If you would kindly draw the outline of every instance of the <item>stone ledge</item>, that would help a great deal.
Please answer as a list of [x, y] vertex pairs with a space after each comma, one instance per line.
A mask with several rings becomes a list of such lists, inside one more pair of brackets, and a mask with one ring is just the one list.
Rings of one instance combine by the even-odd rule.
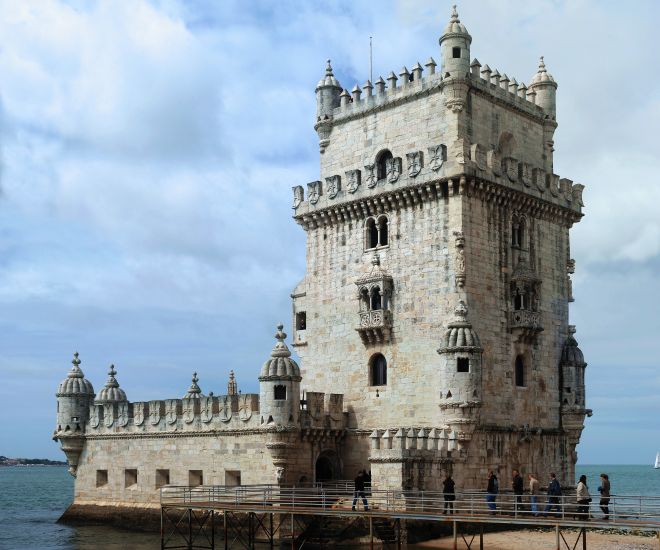
[[113, 505], [79, 504], [73, 503], [64, 513], [57, 522], [71, 525], [92, 524], [113, 525], [125, 529], [140, 531], [155, 532], [160, 532], [160, 510], [157, 505], [129, 506]]

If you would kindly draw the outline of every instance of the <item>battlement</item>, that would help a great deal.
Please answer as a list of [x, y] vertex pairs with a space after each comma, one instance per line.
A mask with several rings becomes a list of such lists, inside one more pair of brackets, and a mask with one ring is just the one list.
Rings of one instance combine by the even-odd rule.
[[415, 427], [374, 430], [370, 436], [370, 462], [385, 462], [405, 458], [451, 458], [455, 459], [460, 457], [460, 451], [465, 440], [464, 435], [447, 426], [440, 428]]
[[301, 403], [301, 424], [304, 429], [315, 428], [344, 429], [346, 423], [345, 414], [343, 410], [343, 394], [327, 394], [319, 392], [306, 392], [305, 398]]

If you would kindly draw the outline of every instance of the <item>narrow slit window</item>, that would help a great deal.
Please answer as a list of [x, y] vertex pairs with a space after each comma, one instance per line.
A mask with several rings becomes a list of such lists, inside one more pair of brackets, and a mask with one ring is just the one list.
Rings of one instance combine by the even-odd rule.
[[520, 387], [524, 387], [526, 382], [525, 377], [525, 365], [524, 360], [522, 356], [517, 356], [515, 362], [515, 382], [516, 386]]
[[378, 227], [378, 241], [380, 246], [388, 246], [388, 220], [386, 216], [382, 216], [379, 220]]

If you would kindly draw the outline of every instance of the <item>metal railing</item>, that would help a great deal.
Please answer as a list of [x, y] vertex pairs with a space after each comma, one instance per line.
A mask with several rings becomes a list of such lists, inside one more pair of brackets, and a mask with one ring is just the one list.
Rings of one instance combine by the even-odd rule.
[[[453, 500], [446, 499], [444, 493], [432, 491], [368, 490], [364, 493], [370, 513], [383, 516], [431, 518], [444, 515], [500, 522], [549, 523], [567, 523], [591, 521], [605, 521], [597, 497], [590, 504], [577, 504], [575, 496], [549, 497], [543, 494], [537, 496], [535, 505], [529, 495], [518, 496], [511, 493], [491, 495], [479, 491], [456, 493]], [[166, 486], [161, 489], [160, 499], [162, 507], [210, 508], [229, 510], [244, 510], [272, 512], [352, 513], [355, 504], [355, 513], [365, 513], [361, 492], [356, 496], [352, 482], [337, 482], [332, 484], [314, 484], [292, 487], [281, 487], [274, 485], [230, 486]], [[612, 495], [609, 501], [608, 525], [660, 529], [660, 497], [635, 495]]]

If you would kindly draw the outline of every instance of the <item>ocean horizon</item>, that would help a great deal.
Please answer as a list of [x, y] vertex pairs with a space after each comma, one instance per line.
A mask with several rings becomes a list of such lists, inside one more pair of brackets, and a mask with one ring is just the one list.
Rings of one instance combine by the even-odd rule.
[[[0, 468], [0, 519], [0, 549], [15, 550], [53, 549], [64, 550], [115, 550], [129, 548], [137, 550], [156, 550], [160, 548], [160, 538], [158, 533], [146, 533], [120, 529], [108, 526], [90, 525], [70, 526], [57, 523], [58, 519], [72, 502], [74, 481], [64, 466], [8, 466]], [[576, 476], [586, 474], [591, 494], [597, 494], [600, 473], [608, 473], [614, 495], [660, 495], [660, 469], [654, 469], [652, 465], [584, 465], [576, 466]], [[538, 472], [539, 478], [543, 486], [546, 476]], [[501, 486], [507, 488], [507, 484], [500, 479]]]

